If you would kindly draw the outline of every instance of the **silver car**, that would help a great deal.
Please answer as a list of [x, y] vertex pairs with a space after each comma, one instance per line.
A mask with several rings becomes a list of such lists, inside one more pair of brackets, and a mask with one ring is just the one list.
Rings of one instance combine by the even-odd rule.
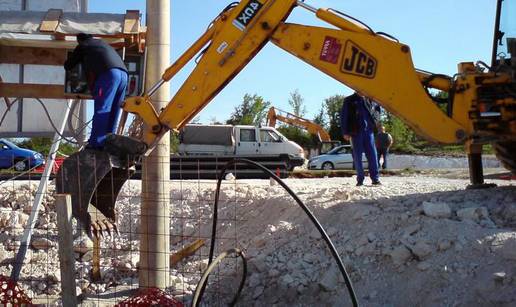
[[[325, 154], [313, 157], [309, 160], [308, 165], [309, 169], [320, 169], [324, 170], [343, 169], [354, 169], [354, 166], [352, 154], [352, 149], [350, 145], [342, 145], [337, 147], [336, 147]], [[363, 154], [362, 160], [364, 169], [368, 167], [367, 160]]]

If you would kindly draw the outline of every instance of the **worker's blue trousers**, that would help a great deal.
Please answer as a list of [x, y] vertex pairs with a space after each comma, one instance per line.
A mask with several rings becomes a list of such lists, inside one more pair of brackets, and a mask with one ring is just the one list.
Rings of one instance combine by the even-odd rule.
[[99, 75], [96, 80], [93, 94], [94, 98], [94, 111], [91, 134], [88, 143], [88, 148], [102, 149], [106, 138], [107, 134], [111, 133], [115, 133], [116, 126], [121, 110], [121, 105], [125, 98], [125, 94], [128, 80], [128, 76], [126, 72], [117, 68], [113, 68]]
[[362, 161], [363, 152], [364, 154], [365, 152], [368, 163], [369, 174], [372, 181], [374, 182], [379, 180], [379, 174], [377, 154], [375, 146], [374, 136], [373, 132], [361, 131], [356, 135], [352, 136], [353, 156], [354, 163], [357, 174], [357, 183], [363, 183], [364, 179], [364, 171]]

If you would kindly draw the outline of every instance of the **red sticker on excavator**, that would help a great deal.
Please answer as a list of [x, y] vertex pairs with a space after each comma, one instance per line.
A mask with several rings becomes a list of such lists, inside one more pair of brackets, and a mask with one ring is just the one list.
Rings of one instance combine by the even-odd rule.
[[323, 44], [320, 56], [320, 60], [328, 62], [333, 64], [337, 64], [341, 50], [342, 50], [342, 44], [340, 44], [337, 38], [326, 36]]

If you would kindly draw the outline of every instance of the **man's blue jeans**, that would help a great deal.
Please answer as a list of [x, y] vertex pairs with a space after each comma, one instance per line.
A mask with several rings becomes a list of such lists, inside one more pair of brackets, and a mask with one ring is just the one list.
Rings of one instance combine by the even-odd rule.
[[113, 68], [103, 73], [97, 77], [93, 94], [94, 100], [94, 111], [91, 134], [88, 143], [88, 148], [102, 149], [106, 138], [107, 134], [111, 133], [115, 133], [116, 126], [121, 110], [121, 105], [125, 98], [125, 94], [128, 80], [128, 76], [126, 72], [117, 68]]
[[382, 169], [387, 169], [387, 158], [389, 149], [387, 148], [379, 148], [377, 149], [378, 157], [378, 164], [380, 167], [380, 160], [383, 155], [383, 162], [381, 165]]
[[373, 132], [361, 131], [356, 136], [352, 136], [353, 156], [354, 163], [357, 174], [357, 183], [363, 183], [364, 179], [364, 171], [362, 161], [363, 152], [364, 154], [365, 152], [368, 163], [369, 175], [373, 182], [379, 181], [378, 159], [375, 144], [374, 136]]

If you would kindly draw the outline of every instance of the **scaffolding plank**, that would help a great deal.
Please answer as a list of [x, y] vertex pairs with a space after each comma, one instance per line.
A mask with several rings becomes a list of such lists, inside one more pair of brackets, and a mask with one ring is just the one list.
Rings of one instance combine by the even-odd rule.
[[66, 59], [66, 49], [48, 48], [22, 47], [6, 46], [0, 45], [0, 63], [11, 64], [26, 64], [49, 65], [54, 65], [59, 66], [63, 65]]
[[64, 85], [37, 84], [28, 84], [6, 83], [0, 83], [0, 97], [9, 97], [26, 98], [59, 99], [65, 99], [64, 89]]

